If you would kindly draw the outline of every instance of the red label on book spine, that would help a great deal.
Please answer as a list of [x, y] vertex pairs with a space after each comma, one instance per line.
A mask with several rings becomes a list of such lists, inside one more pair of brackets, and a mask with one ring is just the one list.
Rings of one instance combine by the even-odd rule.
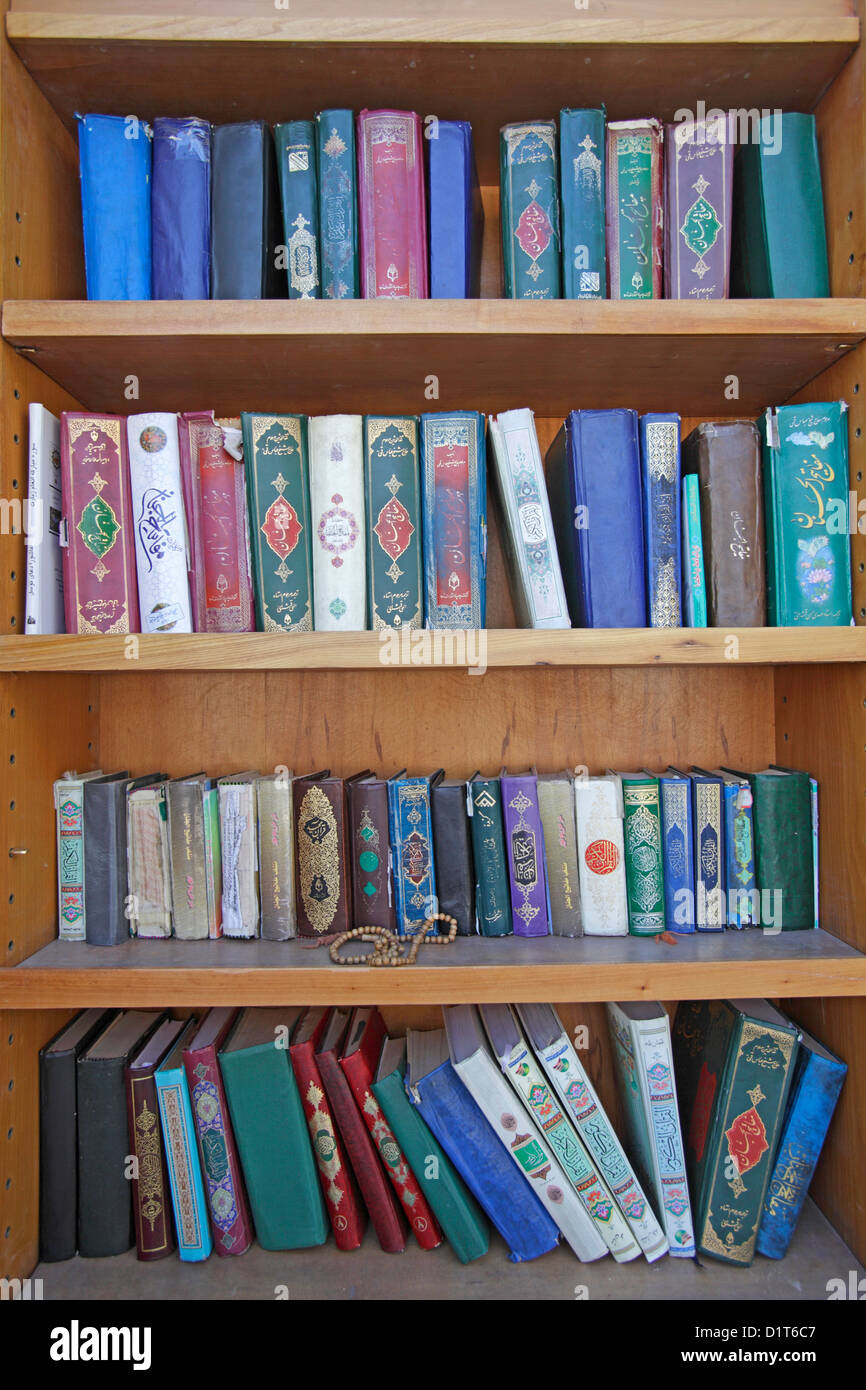
[[438, 446], [434, 449], [436, 562], [437, 603], [469, 606], [472, 598], [469, 560], [471, 547], [469, 525], [469, 472], [468, 449], [464, 446]]

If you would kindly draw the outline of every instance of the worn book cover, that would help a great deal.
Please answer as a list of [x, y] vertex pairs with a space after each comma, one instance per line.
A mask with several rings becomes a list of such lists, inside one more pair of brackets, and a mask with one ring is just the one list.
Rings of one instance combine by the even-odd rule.
[[420, 116], [413, 112], [390, 110], [361, 110], [357, 120], [359, 221], [362, 293], [364, 298], [428, 298], [428, 265], [424, 170]]
[[358, 250], [358, 200], [354, 116], [351, 110], [329, 109], [317, 114], [318, 204], [322, 297], [332, 299], [358, 299], [360, 292], [360, 268]]
[[477, 412], [430, 413], [421, 416], [421, 451], [423, 515], [423, 550], [425, 585], [425, 628], [481, 628], [485, 627], [486, 589], [486, 481], [484, 416]]
[[610, 299], [649, 299], [662, 297], [662, 209], [661, 180], [663, 131], [659, 122], [653, 118], [644, 120], [609, 122], [607, 128], [607, 251]]
[[594, 109], [562, 109], [559, 119], [561, 208], [562, 225], [563, 297], [569, 299], [606, 299], [607, 293], [605, 218], [606, 184], [605, 171], [605, 131], [606, 113], [604, 106]]
[[321, 276], [319, 258], [319, 204], [317, 166], [316, 125], [313, 121], [296, 120], [275, 125], [274, 135], [282, 208], [284, 242], [286, 250], [289, 299], [313, 299], [321, 297]]
[[664, 274], [665, 296], [670, 299], [706, 300], [728, 298], [731, 251], [734, 135], [732, 120], [724, 116], [697, 121], [686, 120], [664, 126]]
[[531, 123], [505, 125], [500, 132], [500, 198], [505, 297], [509, 299], [552, 299], [561, 297], [561, 271], [558, 161], [557, 156], [557, 129], [555, 121], [536, 121]]
[[681, 449], [685, 483], [699, 487], [699, 498], [692, 504], [699, 508], [695, 544], [702, 544], [702, 558], [706, 576], [705, 625], [727, 627], [765, 626], [767, 622], [767, 592], [763, 487], [760, 431], [752, 420], [729, 419], [703, 422], [689, 434]]

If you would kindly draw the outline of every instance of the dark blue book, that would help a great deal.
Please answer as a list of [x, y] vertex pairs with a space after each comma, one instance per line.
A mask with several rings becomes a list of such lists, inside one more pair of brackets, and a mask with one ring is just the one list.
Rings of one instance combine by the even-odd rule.
[[483, 210], [475, 162], [471, 125], [464, 121], [439, 121], [428, 139], [430, 298], [462, 299], [479, 297]]
[[425, 920], [437, 911], [436, 886], [430, 794], [431, 776], [406, 777], [403, 771], [387, 781], [389, 827], [392, 857], [392, 867], [398, 934], [413, 935]]
[[580, 110], [564, 109], [560, 111], [560, 168], [563, 269], [563, 297], [571, 299], [603, 299], [607, 297], [605, 198], [605, 108]]
[[727, 924], [726, 877], [726, 850], [724, 804], [724, 781], [721, 775], [711, 774], [700, 768], [691, 767], [688, 774], [693, 784], [693, 798], [695, 861], [696, 931], [723, 931]]
[[570, 613], [574, 627], [623, 628], [646, 627], [646, 588], [640, 462], [637, 413], [628, 409], [571, 411], [546, 455], [547, 484], [556, 539]]
[[[510, 1249], [509, 1260], [518, 1262], [535, 1259], [556, 1246], [560, 1231], [508, 1153], [451, 1065], [447, 1040], [444, 1030], [423, 1033], [410, 1030], [407, 1041], [408, 1067], [405, 1084], [410, 1100]], [[521, 1108], [515, 1097], [516, 1112]]]
[[279, 189], [273, 137], [270, 127], [263, 121], [246, 121], [214, 126], [212, 158], [212, 257], [211, 298], [218, 299], [286, 298], [286, 268]]
[[212, 128], [208, 121], [195, 117], [182, 118], [158, 117], [153, 123], [152, 252], [152, 290], [154, 299], [167, 300], [206, 299], [210, 298]]
[[321, 281], [319, 255], [319, 214], [316, 143], [316, 124], [311, 121], [292, 121], [276, 125], [274, 132], [281, 200], [288, 281], [288, 298], [293, 299], [321, 298]]
[[152, 133], [149, 126], [136, 116], [77, 115], [87, 296], [89, 300], [150, 300], [152, 295], [151, 244]]
[[682, 627], [681, 498], [680, 416], [674, 413], [654, 414], [641, 416], [640, 427], [645, 544], [646, 548], [648, 619], [650, 627]]
[[696, 930], [695, 896], [695, 860], [693, 794], [692, 779], [670, 766], [665, 772], [659, 776], [665, 909], [665, 927], [668, 932], [691, 933]]
[[321, 294], [324, 299], [355, 299], [359, 297], [358, 207], [354, 113], [350, 110], [330, 109], [317, 114], [317, 153]]
[[847, 1071], [847, 1064], [801, 1028], [797, 1059], [778, 1146], [765, 1199], [756, 1245], [757, 1252], [774, 1259], [782, 1258], [786, 1253], [798, 1221]]

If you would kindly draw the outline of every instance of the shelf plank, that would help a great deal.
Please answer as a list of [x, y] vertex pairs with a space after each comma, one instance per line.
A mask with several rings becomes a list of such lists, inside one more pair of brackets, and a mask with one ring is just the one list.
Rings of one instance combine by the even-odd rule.
[[[248, 410], [293, 410], [307, 413], [478, 409], [488, 413], [527, 404], [539, 415], [563, 417], [572, 408], [677, 409], [692, 416], [756, 414], [767, 405], [783, 402], [866, 337], [866, 301], [853, 299], [785, 301], [727, 300], [707, 305], [681, 301], [350, 301], [226, 301], [166, 302], [6, 301], [1, 324], [4, 337], [91, 410], [127, 413], [133, 408], [125, 392], [130, 375], [139, 379], [135, 409], [188, 410], [206, 404], [225, 416]], [[725, 396], [732, 377], [739, 383], [736, 400]], [[429, 395], [434, 377], [439, 396]]]
[[192, 634], [112, 636], [0, 636], [0, 672], [76, 672], [225, 671], [399, 669], [428, 673], [435, 668], [465, 669], [482, 675], [486, 669], [530, 666], [607, 667], [860, 663], [866, 661], [866, 626], [852, 627], [706, 629], [571, 629], [559, 631], [508, 629], [461, 632], [412, 632]]
[[11, 1008], [145, 1007], [304, 1004], [431, 1004], [514, 1001], [559, 1003], [641, 999], [685, 999], [729, 997], [849, 997], [866, 995], [866, 956], [824, 931], [771, 934], [751, 930], [680, 937], [673, 942], [634, 938], [458, 939], [453, 946], [422, 953], [423, 964], [398, 968], [335, 967], [324, 948], [310, 949], [297, 944], [222, 939], [214, 942], [130, 941], [109, 949], [55, 940], [12, 970], [0, 970], [0, 1006]]

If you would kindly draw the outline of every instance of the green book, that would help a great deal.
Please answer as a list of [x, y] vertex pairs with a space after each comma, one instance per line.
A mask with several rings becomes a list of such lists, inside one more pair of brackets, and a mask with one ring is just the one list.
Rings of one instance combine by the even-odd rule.
[[852, 589], [848, 505], [849, 479], [847, 405], [840, 401], [769, 408], [759, 422], [762, 436], [767, 560], [768, 620], [773, 626], [850, 625], [852, 621]]
[[782, 931], [812, 929], [816, 923], [812, 780], [806, 772], [769, 768], [761, 772], [736, 774], [747, 778], [753, 796], [752, 815], [755, 845], [755, 880], [760, 893], [761, 923], [765, 929], [781, 927]]
[[364, 420], [364, 468], [366, 519], [368, 606], [373, 630], [423, 627], [422, 531], [418, 429], [418, 419], [412, 416], [394, 417], [367, 416]]
[[317, 114], [318, 198], [322, 297], [334, 299], [358, 299], [360, 294], [359, 283], [357, 172], [355, 149], [354, 116], [351, 110], [329, 109]]
[[252, 569], [258, 630], [265, 631], [312, 631], [312, 558], [307, 436], [307, 421], [305, 416], [278, 416], [245, 412], [241, 414], [248, 504]]
[[509, 880], [508, 857], [506, 853], [500, 780], [496, 778], [485, 779], [476, 772], [467, 784], [468, 802], [476, 881], [476, 908], [480, 934], [487, 936], [502, 936], [513, 933], [513, 924]]
[[658, 778], [644, 773], [621, 774], [624, 821], [623, 825], [629, 933], [636, 935], [653, 935], [665, 931], [665, 914], [660, 794]]
[[798, 1032], [783, 1015], [764, 1000], [682, 1002], [678, 1008], [673, 1033], [673, 1059], [686, 1148], [686, 1167], [693, 1210], [698, 1251], [737, 1265], [750, 1265], [797, 1053]]
[[286, 262], [284, 266], [288, 273], [288, 298], [293, 299], [312, 299], [321, 297], [321, 279], [319, 259], [319, 206], [317, 168], [316, 127], [315, 122], [298, 120], [275, 125], [274, 131], [282, 209]]
[[218, 1058], [259, 1244], [267, 1250], [295, 1249], [324, 1244], [329, 1229], [305, 1116], [290, 1060], [289, 1041], [302, 1008], [247, 1008], [242, 1010]]
[[446, 1237], [461, 1263], [466, 1264], [488, 1253], [489, 1227], [483, 1212], [462, 1181], [415, 1107], [411, 1105], [405, 1091], [406, 1045], [404, 1038], [386, 1038], [372, 1090], [406, 1158]]
[[607, 127], [606, 199], [607, 203], [607, 254], [609, 273], [610, 299], [649, 299], [662, 297], [661, 223], [662, 219], [661, 171], [662, 129], [657, 119], [609, 122]]
[[512, 299], [549, 299], [561, 297], [561, 270], [557, 149], [557, 126], [552, 120], [508, 125], [500, 130], [500, 194], [505, 297]]

